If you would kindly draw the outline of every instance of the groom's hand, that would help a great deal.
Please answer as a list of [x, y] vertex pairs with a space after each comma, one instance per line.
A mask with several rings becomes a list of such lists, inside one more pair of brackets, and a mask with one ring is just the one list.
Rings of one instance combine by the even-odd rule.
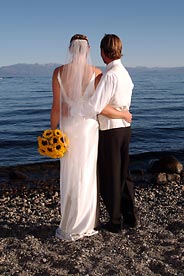
[[131, 123], [132, 121], [132, 114], [127, 110], [123, 111], [122, 112], [123, 117], [122, 120], [123, 118], [126, 122]]

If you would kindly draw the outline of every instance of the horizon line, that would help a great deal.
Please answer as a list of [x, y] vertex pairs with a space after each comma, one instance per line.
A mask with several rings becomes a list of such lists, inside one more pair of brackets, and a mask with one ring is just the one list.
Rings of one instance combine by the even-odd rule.
[[[0, 68], [5, 67], [7, 67], [19, 65], [36, 65], [40, 66], [55, 65], [62, 65], [61, 63], [53, 62], [42, 63], [34, 62], [35, 63], [19, 62], [21, 63], [17, 63], [6, 65], [4, 65], [0, 66]], [[184, 66], [184, 65], [167, 66], [153, 66], [139, 65], [131, 66], [125, 65], [127, 66], [123, 65], [126, 67], [131, 68], [141, 68], [139, 69], [144, 68], [152, 69], [159, 68], [165, 68], [169, 69], [170, 67], [170, 69], [175, 68], [183, 68]], [[105, 63], [104, 65], [94, 65], [92, 66], [101, 67], [106, 67]]]

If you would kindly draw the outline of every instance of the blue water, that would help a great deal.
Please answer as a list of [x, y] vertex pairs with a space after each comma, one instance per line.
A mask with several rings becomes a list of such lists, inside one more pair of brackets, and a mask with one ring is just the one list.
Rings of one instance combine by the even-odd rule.
[[[135, 86], [133, 91], [131, 111], [133, 113], [132, 134], [132, 138], [130, 148], [130, 154], [136, 154], [148, 152], [155, 152], [164, 151], [184, 153], [184, 70], [164, 69], [136, 69], [130, 68], [129, 70]], [[48, 161], [49, 159], [40, 155], [37, 151], [37, 136], [41, 134], [44, 129], [50, 128], [50, 112], [52, 100], [51, 76], [35, 77], [24, 76], [26, 77], [16, 77], [0, 78], [0, 152], [0, 166], [6, 166]]]

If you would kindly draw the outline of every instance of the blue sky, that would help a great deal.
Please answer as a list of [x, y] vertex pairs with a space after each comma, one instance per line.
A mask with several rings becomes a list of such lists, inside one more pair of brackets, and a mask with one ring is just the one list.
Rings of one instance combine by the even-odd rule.
[[100, 56], [100, 51], [99, 47], [101, 39], [105, 33], [115, 33], [123, 40], [123, 62], [127, 67], [144, 66], [153, 67], [157, 66], [162, 67], [167, 67], [184, 66], [184, 0], [130, 0], [126, 1], [122, 0], [111, 1], [97, 0], [92, 1], [82, 0], [75, 1], [49, 0], [0, 0], [0, 66], [4, 66], [19, 63], [64, 63], [69, 40], [73, 34], [78, 33], [86, 34], [89, 39], [91, 47], [91, 53], [93, 64], [100, 66], [104, 66]]

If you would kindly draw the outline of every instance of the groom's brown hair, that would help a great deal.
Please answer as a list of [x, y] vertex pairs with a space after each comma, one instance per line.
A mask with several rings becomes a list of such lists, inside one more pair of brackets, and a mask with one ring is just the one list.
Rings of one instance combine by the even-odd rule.
[[103, 48], [104, 53], [108, 58], [113, 60], [120, 59], [122, 55], [122, 43], [120, 39], [117, 35], [113, 34], [105, 34], [101, 41], [100, 45], [101, 51]]

